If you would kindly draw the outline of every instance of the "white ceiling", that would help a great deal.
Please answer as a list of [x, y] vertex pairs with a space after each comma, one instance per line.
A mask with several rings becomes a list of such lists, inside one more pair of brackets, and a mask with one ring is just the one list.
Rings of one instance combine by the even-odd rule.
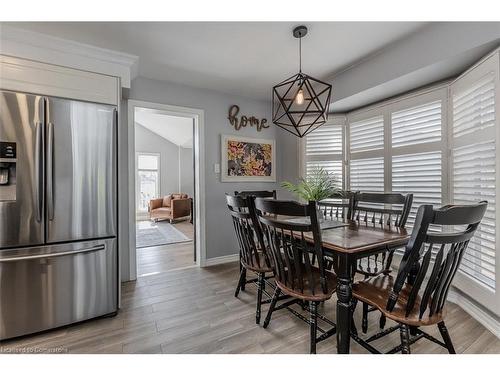
[[[296, 72], [298, 68], [298, 42], [291, 34], [293, 28], [301, 23], [279, 22], [226, 22], [193, 23], [187, 22], [167, 22], [145, 23], [135, 22], [47, 23], [15, 23], [11, 25], [101, 47], [121, 51], [139, 56], [138, 74], [145, 77], [169, 81], [216, 90], [227, 93], [266, 100], [270, 98], [272, 86]], [[327, 79], [351, 65], [381, 50], [386, 46], [424, 27], [426, 22], [306, 22], [310, 33], [302, 40], [303, 71], [319, 79]]]
[[193, 119], [167, 115], [158, 111], [142, 108], [137, 108], [135, 114], [135, 122], [171, 142], [181, 147], [188, 148], [192, 148], [193, 142]]

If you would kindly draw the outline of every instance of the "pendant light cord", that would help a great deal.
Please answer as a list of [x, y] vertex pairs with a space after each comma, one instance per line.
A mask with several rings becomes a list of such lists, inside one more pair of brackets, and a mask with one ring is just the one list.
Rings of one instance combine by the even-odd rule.
[[299, 73], [301, 73], [301, 42], [302, 36], [300, 36], [299, 39]]

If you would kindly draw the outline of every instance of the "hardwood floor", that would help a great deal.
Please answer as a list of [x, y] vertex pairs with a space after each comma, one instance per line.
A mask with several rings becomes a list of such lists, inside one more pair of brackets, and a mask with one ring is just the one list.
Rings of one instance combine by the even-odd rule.
[[[237, 299], [233, 296], [238, 276], [238, 264], [232, 263], [202, 269], [195, 267], [169, 271], [139, 278], [136, 282], [123, 283], [123, 307], [116, 317], [99, 319], [45, 333], [6, 342], [0, 345], [0, 352], [113, 353], [309, 353], [309, 327], [285, 310], [276, 311], [267, 330], [255, 324], [255, 287], [251, 284]], [[500, 353], [500, 340], [467, 314], [457, 305], [449, 304], [449, 314], [446, 322], [458, 353]], [[412, 353], [446, 353], [445, 349], [426, 340], [421, 340], [412, 346]], [[375, 344], [378, 349], [387, 350], [399, 342], [399, 333], [395, 332]], [[317, 345], [318, 353], [336, 353], [336, 340], [335, 336]], [[335, 320], [335, 297], [320, 307], [322, 313]], [[370, 313], [370, 333], [377, 329], [378, 313]], [[367, 353], [359, 344], [351, 343], [351, 353]], [[356, 322], [360, 322], [360, 308], [356, 312]], [[438, 335], [437, 329], [428, 329], [433, 335]], [[264, 315], [267, 310], [266, 304], [263, 309]]]
[[[195, 266], [194, 257], [194, 241], [181, 243], [143, 248], [137, 249], [137, 261], [138, 277], [156, 274], [172, 270], [179, 269], [191, 266]], [[175, 228], [182, 232], [190, 239], [194, 239], [194, 226], [187, 221], [182, 221], [174, 224]]]

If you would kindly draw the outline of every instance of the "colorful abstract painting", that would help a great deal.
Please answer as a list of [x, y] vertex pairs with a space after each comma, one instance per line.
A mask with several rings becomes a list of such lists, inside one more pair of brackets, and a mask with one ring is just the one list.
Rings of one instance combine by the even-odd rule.
[[222, 136], [222, 181], [275, 181], [275, 159], [274, 140], [255, 139], [243, 137]]

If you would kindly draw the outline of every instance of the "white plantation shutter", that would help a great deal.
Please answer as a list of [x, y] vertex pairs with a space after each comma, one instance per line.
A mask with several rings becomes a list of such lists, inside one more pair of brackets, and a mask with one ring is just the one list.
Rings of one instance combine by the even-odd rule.
[[452, 163], [453, 167], [453, 202], [457, 204], [468, 204], [482, 200], [488, 200], [487, 213], [476, 233], [469, 245], [460, 267], [461, 271], [477, 282], [493, 290], [496, 290], [496, 233], [496, 157], [495, 120], [495, 72], [489, 72], [453, 93], [452, 100], [453, 121], [452, 125], [453, 145]]
[[437, 100], [429, 103], [392, 113], [391, 119], [392, 131], [392, 147], [398, 147], [440, 141], [442, 128], [441, 100]]
[[350, 124], [350, 152], [353, 153], [365, 151], [382, 150], [384, 146], [384, 125], [383, 116], [377, 116], [372, 118], [360, 121], [354, 122]]
[[384, 192], [384, 161], [383, 156], [379, 158], [359, 159], [350, 161], [350, 187], [351, 191], [380, 192]]
[[328, 172], [333, 174], [338, 187], [340, 188], [342, 187], [343, 179], [342, 173], [343, 169], [343, 165], [342, 161], [315, 161], [306, 163], [306, 177], [311, 176], [320, 168], [321, 168]]
[[349, 124], [349, 143], [350, 147], [349, 174], [349, 185], [351, 191], [377, 192], [384, 192], [384, 122], [383, 115], [375, 115], [364, 119], [351, 121]]
[[392, 161], [392, 191], [406, 194], [413, 193], [413, 203], [407, 223], [407, 229], [412, 228], [419, 205], [430, 204], [439, 207], [442, 201], [442, 188], [441, 151], [434, 152], [422, 153], [393, 156]]
[[306, 156], [321, 155], [337, 155], [342, 156], [343, 151], [342, 147], [343, 143], [343, 126], [337, 125], [325, 124], [315, 130], [306, 137]]
[[498, 286], [497, 274], [498, 268], [496, 233], [498, 229], [496, 203], [497, 185], [496, 181], [498, 153], [498, 129], [500, 125], [497, 113], [499, 106], [496, 102], [499, 80], [498, 73], [500, 63], [497, 53], [476, 66], [453, 83], [451, 87], [451, 145], [452, 149], [451, 160], [451, 196], [453, 204], [469, 204], [484, 200], [488, 201], [487, 211], [474, 236], [470, 241], [462, 260], [455, 285], [491, 310], [500, 313], [500, 298], [496, 293]]
[[344, 140], [344, 117], [340, 118], [334, 118], [331, 123], [323, 125], [306, 136], [304, 142], [304, 152], [305, 156], [304, 171], [305, 177], [309, 176], [315, 172], [318, 168], [322, 168], [334, 175], [339, 187], [343, 187], [344, 176], [343, 175], [343, 166], [344, 152], [343, 148]]
[[492, 71], [469, 88], [453, 96], [453, 137], [459, 137], [464, 136], [474, 132], [484, 130], [495, 125], [495, 102], [494, 104], [495, 89], [494, 85], [495, 79], [495, 75]]
[[[431, 204], [437, 207], [442, 205], [442, 130], [443, 122], [442, 99], [436, 99], [435, 93], [418, 97], [418, 105], [400, 104], [402, 108], [391, 113], [391, 140], [392, 148], [391, 179], [392, 191], [406, 194], [413, 193], [413, 202], [407, 223], [407, 228], [412, 229], [418, 207], [424, 204]], [[424, 144], [426, 152], [423, 152]]]
[[496, 153], [494, 141], [455, 148], [453, 156], [453, 172], [454, 204], [469, 204], [483, 199], [488, 201], [488, 207], [484, 218], [475, 235], [471, 240], [462, 261], [461, 270], [473, 278], [491, 288], [495, 290], [495, 180], [495, 157]]

